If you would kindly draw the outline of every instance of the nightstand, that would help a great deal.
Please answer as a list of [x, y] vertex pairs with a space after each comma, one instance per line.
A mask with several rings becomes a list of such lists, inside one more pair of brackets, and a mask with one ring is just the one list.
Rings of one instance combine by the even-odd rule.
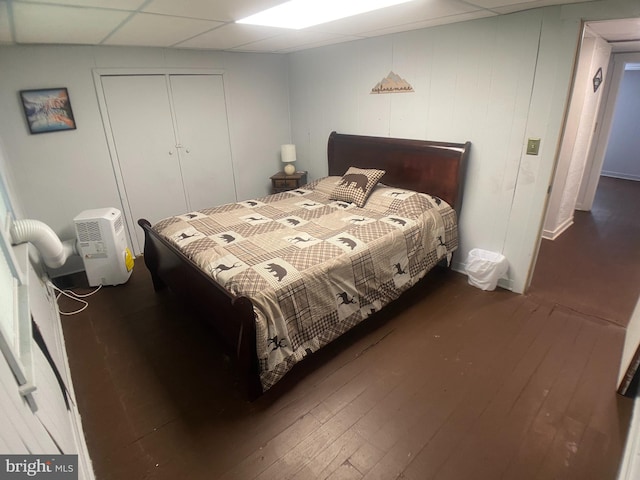
[[272, 180], [272, 193], [278, 193], [299, 188], [307, 183], [307, 171], [298, 171], [291, 175], [288, 175], [283, 172], [279, 172], [269, 178]]

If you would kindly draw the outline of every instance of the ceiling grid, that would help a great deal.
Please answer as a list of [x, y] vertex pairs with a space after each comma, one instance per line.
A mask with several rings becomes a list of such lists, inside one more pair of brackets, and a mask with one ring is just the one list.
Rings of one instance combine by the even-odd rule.
[[[417, 0], [299, 30], [239, 24], [236, 20], [281, 3], [282, 0], [107, 0], [0, 0], [0, 44], [55, 44], [141, 46], [220, 50], [243, 52], [285, 53], [377, 36], [510, 13], [550, 5], [576, 3], [583, 0]], [[629, 19], [621, 26], [614, 27], [604, 22], [592, 22], [594, 31], [602, 35], [616, 35], [615, 42], [640, 41], [640, 19]]]

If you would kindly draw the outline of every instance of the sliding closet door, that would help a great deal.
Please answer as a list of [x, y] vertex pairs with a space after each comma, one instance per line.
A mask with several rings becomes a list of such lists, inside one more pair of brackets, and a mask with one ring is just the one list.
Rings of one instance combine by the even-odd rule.
[[196, 210], [236, 201], [235, 187], [232, 166], [227, 116], [222, 75], [170, 75], [170, 83], [179, 142], [179, 149], [184, 185], [190, 210]]
[[[121, 76], [102, 76], [101, 80], [108, 112], [108, 116], [117, 156], [117, 164], [120, 168], [130, 212], [134, 222], [141, 218], [146, 218], [152, 223], [171, 215], [183, 213], [188, 210], [186, 198], [181, 176], [179, 156], [177, 150], [168, 89], [165, 75], [125, 75]], [[144, 241], [142, 229], [136, 226], [135, 233], [139, 245], [133, 245], [136, 254], [141, 252]]]

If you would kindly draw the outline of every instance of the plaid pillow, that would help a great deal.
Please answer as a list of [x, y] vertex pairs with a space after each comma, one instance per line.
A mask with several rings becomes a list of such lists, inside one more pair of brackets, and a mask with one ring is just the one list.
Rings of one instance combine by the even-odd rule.
[[374, 188], [385, 173], [385, 170], [369, 169], [362, 169], [354, 167], [350, 167], [337, 184], [330, 196], [330, 200], [339, 200], [354, 203], [359, 207], [363, 207], [367, 199]]

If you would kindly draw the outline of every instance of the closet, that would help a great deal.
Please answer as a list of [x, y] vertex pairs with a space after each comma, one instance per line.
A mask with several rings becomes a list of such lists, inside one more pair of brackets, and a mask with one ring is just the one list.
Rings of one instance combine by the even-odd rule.
[[136, 223], [139, 218], [146, 218], [152, 223], [169, 216], [236, 201], [235, 185], [232, 164], [223, 80], [221, 74], [167, 74], [100, 75], [100, 84], [104, 100], [105, 124], [116, 175], [135, 254], [141, 254], [145, 236]]

